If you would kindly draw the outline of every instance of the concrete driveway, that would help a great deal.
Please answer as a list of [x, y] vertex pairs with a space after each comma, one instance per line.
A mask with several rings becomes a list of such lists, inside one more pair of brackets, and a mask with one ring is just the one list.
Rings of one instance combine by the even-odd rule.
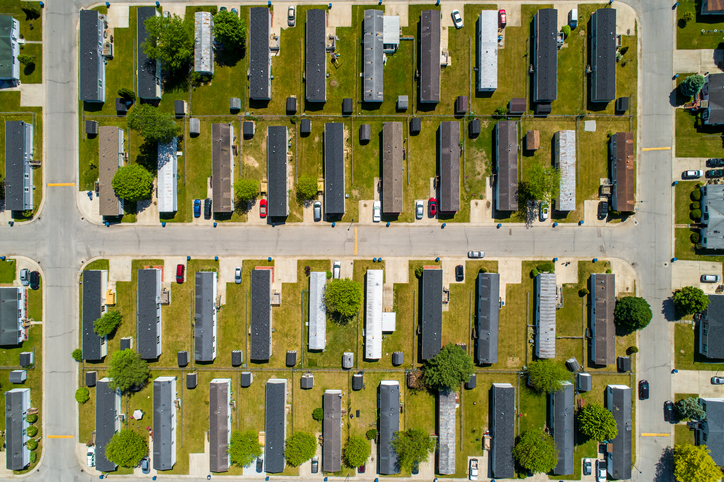
[[722, 275], [722, 263], [717, 262], [697, 261], [676, 261], [672, 266], [672, 287], [674, 290], [682, 288], [686, 286], [696, 286], [700, 288], [707, 294], [714, 294], [715, 290], [719, 283], [702, 283], [700, 279], [702, 275], [709, 274]]
[[679, 370], [679, 372], [672, 375], [673, 388], [675, 393], [682, 393], [697, 394], [701, 397], [712, 398], [719, 398], [724, 397], [724, 385], [711, 385], [711, 378], [714, 376], [724, 376], [724, 373], [720, 371], [711, 371]]

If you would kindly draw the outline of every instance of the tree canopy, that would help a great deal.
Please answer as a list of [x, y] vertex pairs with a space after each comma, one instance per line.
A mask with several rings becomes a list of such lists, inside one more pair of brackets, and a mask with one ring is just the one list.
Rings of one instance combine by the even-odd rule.
[[107, 336], [111, 334], [115, 331], [122, 321], [122, 314], [117, 310], [109, 310], [94, 322], [94, 331], [99, 336]]
[[410, 469], [415, 465], [426, 462], [436, 446], [435, 440], [430, 437], [428, 433], [421, 429], [412, 427], [406, 431], [401, 431], [397, 432], [391, 444], [398, 456], [398, 464], [400, 468]]
[[75, 394], [75, 398], [78, 403], [83, 404], [87, 402], [90, 399], [89, 392], [88, 388], [84, 387], [81, 387], [76, 390]]
[[315, 177], [310, 175], [301, 175], [298, 180], [296, 190], [298, 198], [302, 201], [309, 200], [316, 198], [318, 190], [317, 181]]
[[513, 450], [513, 455], [520, 466], [535, 473], [546, 473], [550, 471], [557, 465], [558, 459], [558, 451], [552, 437], [548, 434], [539, 429], [533, 429], [522, 433]]
[[325, 285], [325, 292], [324, 297], [327, 310], [331, 315], [338, 315], [340, 324], [345, 324], [348, 320], [358, 314], [361, 306], [363, 297], [361, 283], [349, 279], [344, 278], [340, 279], [333, 279]]
[[146, 361], [140, 358], [139, 354], [132, 350], [127, 349], [123, 350], [115, 351], [111, 360], [108, 375], [112, 379], [110, 385], [113, 390], [117, 388], [124, 391], [132, 387], [141, 385], [146, 382], [150, 374]]
[[522, 182], [520, 189], [522, 196], [522, 200], [526, 201], [531, 200], [549, 201], [559, 193], [560, 173], [556, 168], [544, 166], [536, 162], [531, 164], [527, 171], [527, 181]]
[[148, 446], [146, 440], [136, 432], [130, 429], [124, 429], [114, 434], [106, 446], [105, 455], [108, 460], [122, 467], [136, 467], [143, 457], [148, 454]]
[[673, 296], [673, 301], [676, 309], [685, 314], [692, 314], [699, 313], [705, 310], [709, 302], [709, 298], [700, 288], [692, 286], [686, 286], [681, 289], [676, 291]]
[[147, 36], [141, 47], [148, 57], [162, 62], [163, 68], [173, 72], [184, 66], [193, 58], [195, 42], [194, 33], [194, 26], [192, 21], [187, 22], [177, 15], [171, 16], [154, 16], [147, 19], [145, 25]]
[[537, 360], [531, 362], [528, 367], [528, 375], [534, 390], [540, 393], [552, 393], [561, 389], [561, 383], [567, 381], [571, 381], [571, 374], [562, 362], [559, 362], [547, 359]]
[[294, 467], [296, 467], [309, 460], [314, 456], [316, 452], [317, 442], [316, 438], [310, 433], [298, 431], [286, 439], [284, 455], [288, 464]]
[[599, 442], [615, 438], [618, 432], [617, 424], [611, 412], [599, 404], [593, 403], [588, 403], [578, 413], [579, 430], [585, 435]]
[[696, 482], [719, 482], [722, 477], [721, 471], [709, 454], [709, 449], [704, 445], [678, 444], [674, 446], [674, 475], [677, 481]]
[[312, 415], [313, 419], [316, 421], [321, 421], [323, 420], [324, 414], [323, 408], [319, 407], [318, 407], [313, 410]]
[[474, 371], [474, 364], [472, 358], [460, 347], [451, 343], [447, 343], [434, 358], [426, 361], [423, 369], [425, 383], [428, 388], [435, 389], [439, 389], [448, 388], [457, 389], [461, 383], [466, 382]]
[[131, 202], [135, 202], [146, 199], [150, 196], [154, 177], [144, 168], [137, 164], [130, 164], [119, 168], [116, 172], [112, 180], [112, 186], [117, 196], [123, 199]]
[[691, 97], [699, 93], [703, 87], [705, 80], [704, 76], [700, 74], [693, 74], [682, 81], [679, 87], [682, 94], [687, 97]]
[[358, 467], [365, 464], [371, 453], [370, 442], [364, 438], [356, 435], [350, 437], [344, 449], [344, 462], [348, 467], [353, 468]]
[[244, 49], [245, 43], [247, 32], [246, 22], [240, 18], [238, 14], [225, 10], [221, 10], [214, 17], [214, 33], [215, 39], [219, 41], [226, 49]]
[[652, 318], [652, 312], [649, 304], [644, 298], [636, 297], [624, 297], [617, 301], [614, 311], [614, 317], [615, 323], [629, 330], [637, 330], [647, 327]]
[[697, 398], [693, 397], [688, 397], [677, 402], [676, 403], [676, 411], [680, 419], [703, 420], [706, 418], [706, 413], [698, 402]]
[[255, 179], [237, 179], [234, 184], [235, 197], [240, 202], [247, 202], [251, 201], [257, 197], [259, 193], [260, 185], [259, 181]]
[[232, 431], [228, 450], [230, 463], [238, 467], [247, 467], [251, 465], [256, 458], [261, 456], [263, 452], [261, 446], [258, 441], [258, 433], [252, 430], [242, 432], [238, 431]]
[[139, 104], [130, 110], [127, 119], [127, 124], [129, 128], [136, 131], [148, 141], [153, 142], [168, 142], [180, 134], [180, 129], [174, 118], [173, 114], [169, 113], [164, 113], [157, 108], [149, 104]]

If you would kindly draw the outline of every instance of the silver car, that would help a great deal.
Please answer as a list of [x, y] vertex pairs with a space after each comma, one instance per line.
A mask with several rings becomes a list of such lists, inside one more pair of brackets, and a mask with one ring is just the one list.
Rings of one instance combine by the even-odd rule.
[[29, 284], [29, 270], [27, 269], [22, 269], [20, 272], [20, 278], [19, 276], [20, 281], [23, 286], [28, 286]]
[[235, 282], [236, 284], [240, 284], [242, 280], [242, 268], [237, 266], [235, 269]]
[[315, 201], [313, 207], [314, 217], [314, 221], [316, 222], [321, 220], [322, 216], [321, 211], [321, 202], [319, 201]]
[[293, 6], [289, 6], [288, 11], [288, 26], [292, 27], [295, 26], [295, 7]]
[[720, 281], [720, 277], [719, 275], [709, 274], [705, 274], [700, 277], [701, 282], [706, 283], [716, 283]]
[[469, 251], [468, 254], [468, 258], [475, 259], [484, 257], [484, 252], [482, 251]]
[[341, 262], [339, 261], [335, 261], [333, 267], [333, 279], [339, 279], [340, 277]]
[[416, 203], [416, 219], [422, 219], [424, 214], [424, 202], [421, 200], [417, 200]]

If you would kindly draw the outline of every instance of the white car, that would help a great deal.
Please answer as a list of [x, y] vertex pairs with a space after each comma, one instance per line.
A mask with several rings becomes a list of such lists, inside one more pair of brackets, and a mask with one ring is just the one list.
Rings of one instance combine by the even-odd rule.
[[683, 173], [683, 177], [689, 179], [697, 179], [703, 176], [703, 174], [704, 174], [702, 170], [688, 170]]
[[597, 459], [596, 462], [596, 482], [606, 482], [607, 478], [606, 460]]
[[88, 467], [94, 467], [95, 465], [95, 446], [90, 446], [88, 447], [87, 448], [87, 463]]
[[23, 287], [24, 286], [28, 286], [29, 284], [29, 277], [30, 273], [28, 269], [21, 269], [19, 279]]
[[333, 279], [340, 279], [341, 262], [339, 261], [335, 261], [333, 265]]
[[705, 274], [701, 276], [701, 282], [706, 283], [716, 283], [720, 281], [720, 277], [719, 275], [709, 274]]
[[421, 200], [417, 200], [416, 203], [416, 219], [422, 219], [424, 214], [424, 202]]
[[379, 201], [374, 201], [373, 206], [373, 222], [380, 222], [381, 220], [381, 202]]
[[291, 5], [288, 9], [288, 26], [292, 27], [295, 26], [295, 7]]
[[471, 459], [470, 462], [469, 475], [469, 479], [472, 480], [477, 480], [478, 478], [478, 460], [476, 459]]
[[484, 257], [484, 252], [482, 251], [469, 251], [468, 254], [468, 258], [475, 259]]
[[235, 282], [236, 284], [240, 284], [242, 280], [242, 271], [241, 267], [237, 266], [235, 269]]
[[539, 217], [541, 222], [545, 221], [548, 219], [549, 211], [549, 206], [547, 202], [543, 202], [542, 204], [541, 202]]
[[463, 19], [459, 11], [459, 10], [456, 9], [451, 12], [451, 15], [456, 29], [459, 29], [463, 27]]

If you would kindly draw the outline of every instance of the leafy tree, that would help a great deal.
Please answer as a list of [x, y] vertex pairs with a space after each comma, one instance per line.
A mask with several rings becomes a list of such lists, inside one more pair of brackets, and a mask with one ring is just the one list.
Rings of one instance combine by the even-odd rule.
[[35, 426], [31, 426], [27, 428], [27, 435], [30, 437], [34, 437], [36, 436], [38, 432], [38, 428]]
[[537, 392], [542, 393], [552, 393], [561, 389], [561, 383], [567, 381], [571, 381], [571, 374], [562, 362], [558, 362], [548, 359], [536, 360], [530, 363], [528, 367], [528, 374], [530, 383]]
[[38, 444], [37, 440], [31, 439], [29, 439], [26, 445], [29, 450], [33, 451], [37, 449]]
[[345, 466], [346, 465], [351, 468], [359, 467], [367, 462], [371, 452], [369, 441], [362, 437], [358, 436], [351, 436], [347, 442], [343, 453]]
[[18, 63], [19, 62], [24, 65], [29, 65], [34, 64], [34, 61], [32, 56], [24, 54], [21, 54], [17, 56]]
[[415, 276], [419, 279], [421, 279], [424, 271], [424, 266], [418, 266], [415, 270]]
[[615, 323], [629, 330], [638, 330], [646, 327], [650, 323], [652, 316], [652, 312], [649, 304], [645, 299], [638, 297], [625, 297], [618, 300], [614, 310], [614, 319]]
[[234, 186], [235, 196], [238, 201], [243, 202], [248, 202], [256, 198], [259, 194], [260, 184], [258, 180], [254, 179], [239, 179], [235, 181]]
[[247, 467], [251, 465], [254, 460], [262, 455], [262, 448], [258, 441], [258, 436], [256, 432], [252, 430], [242, 432], [236, 431], [232, 432], [228, 451], [230, 463], [239, 467]]
[[629, 355], [634, 354], [639, 352], [639, 348], [636, 346], [630, 346], [627, 350], [627, 352]]
[[693, 12], [689, 11], [687, 11], [682, 17], [685, 22], [689, 22], [694, 20], [695, 17]]
[[366, 434], [367, 439], [372, 440], [376, 439], [378, 433], [377, 429], [372, 428], [367, 431]]
[[77, 402], [81, 404], [85, 404], [90, 398], [89, 394], [89, 390], [85, 387], [81, 387], [76, 390], [75, 394], [75, 398]]
[[616, 437], [618, 431], [617, 424], [611, 412], [599, 404], [591, 403], [585, 405], [578, 413], [579, 430], [585, 435], [597, 441], [611, 440]]
[[523, 201], [534, 200], [547, 201], [558, 195], [560, 180], [560, 173], [557, 169], [550, 167], [545, 167], [538, 163], [533, 163], [527, 171], [527, 181], [521, 183], [520, 193]]
[[721, 480], [722, 476], [721, 471], [709, 454], [710, 450], [704, 445], [678, 444], [674, 446], [674, 476], [677, 481], [698, 482], [717, 482]]
[[128, 349], [120, 351], [115, 351], [111, 360], [109, 371], [109, 377], [112, 379], [110, 385], [113, 390], [117, 388], [123, 391], [135, 386], [141, 385], [146, 382], [150, 374], [146, 361], [140, 358], [140, 356], [134, 351]]
[[435, 440], [430, 437], [428, 433], [419, 428], [411, 428], [406, 431], [401, 431], [397, 432], [391, 444], [398, 456], [398, 464], [400, 468], [410, 469], [415, 465], [426, 462], [435, 449], [436, 445]]
[[317, 446], [317, 441], [313, 434], [305, 432], [296, 432], [291, 436], [286, 439], [284, 455], [288, 464], [294, 467], [296, 467], [309, 460], [315, 455]]
[[507, 108], [503, 106], [499, 106], [494, 112], [493, 117], [500, 118], [504, 117], [508, 112]]
[[32, 424], [36, 422], [37, 422], [38, 418], [37, 414], [29, 414], [27, 417], [27, 421]]
[[117, 93], [120, 97], [124, 98], [125, 100], [134, 101], [136, 100], [136, 95], [134, 91], [130, 89], [123, 87], [118, 90]]
[[313, 176], [309, 175], [301, 175], [298, 180], [296, 190], [298, 198], [302, 201], [306, 200], [310, 200], [314, 199], [317, 195], [318, 190], [317, 181]]
[[327, 310], [331, 315], [337, 315], [340, 319], [340, 323], [344, 324], [351, 318], [358, 314], [362, 303], [362, 288], [360, 283], [349, 279], [344, 278], [342, 279], [334, 279], [326, 284], [324, 297]]
[[78, 348], [78, 349], [73, 350], [72, 354], [71, 355], [74, 360], [78, 362], [81, 362], [82, 360], [82, 350]]
[[175, 122], [173, 114], [169, 113], [163, 113], [157, 108], [149, 104], [140, 104], [132, 109], [129, 114], [127, 120], [127, 124], [129, 128], [138, 132], [148, 141], [153, 142], [168, 142], [175, 137], [179, 135], [180, 131], [178, 124]]
[[112, 180], [112, 186], [118, 196], [133, 203], [143, 199], [147, 199], [150, 195], [153, 182], [153, 176], [145, 169], [137, 164], [130, 164], [119, 168], [114, 176]]
[[148, 446], [146, 440], [136, 432], [130, 429], [124, 429], [114, 434], [106, 446], [105, 455], [108, 460], [122, 467], [136, 467], [143, 457], [148, 454]]
[[163, 68], [173, 72], [178, 70], [189, 62], [194, 54], [194, 26], [192, 21], [186, 22], [175, 13], [172, 17], [154, 16], [149, 18], [144, 22], [148, 36], [141, 46], [148, 58], [160, 60], [163, 64]]
[[319, 407], [313, 410], [312, 416], [314, 420], [318, 421], [322, 421], [324, 416], [324, 413], [323, 408]]
[[244, 49], [247, 32], [246, 22], [236, 14], [230, 11], [223, 10], [214, 15], [214, 34], [216, 39], [227, 49]]
[[474, 364], [472, 358], [460, 347], [450, 342], [442, 348], [438, 354], [433, 358], [425, 362], [424, 368], [424, 377], [426, 386], [431, 389], [443, 389], [448, 388], [455, 389], [459, 387], [461, 383], [466, 382], [474, 371]]
[[522, 433], [517, 442], [513, 450], [513, 455], [520, 466], [535, 473], [546, 473], [550, 471], [557, 465], [558, 459], [558, 451], [552, 437], [539, 429], [533, 429]]
[[700, 74], [693, 74], [685, 79], [679, 86], [679, 88], [682, 94], [687, 97], [692, 97], [700, 92], [705, 82], [705, 78]]
[[705, 310], [709, 302], [709, 298], [700, 288], [692, 286], [686, 286], [681, 289], [676, 291], [673, 296], [673, 301], [676, 308], [682, 313], [689, 314], [699, 313]]
[[21, 10], [26, 14], [26, 20], [32, 21], [38, 19], [41, 15], [41, 11], [39, 7], [31, 4], [26, 6], [21, 7]]
[[564, 38], [566, 38], [570, 35], [571, 31], [571, 29], [569, 25], [564, 25], [561, 30], [564, 36]]
[[700, 420], [704, 420], [706, 417], [706, 413], [698, 402], [697, 398], [693, 397], [689, 397], [679, 401], [675, 404], [679, 418], [683, 419]]
[[122, 320], [122, 314], [117, 310], [110, 310], [105, 313], [98, 319], [94, 323], [94, 331], [99, 336], [107, 336], [114, 332], [120, 324]]

